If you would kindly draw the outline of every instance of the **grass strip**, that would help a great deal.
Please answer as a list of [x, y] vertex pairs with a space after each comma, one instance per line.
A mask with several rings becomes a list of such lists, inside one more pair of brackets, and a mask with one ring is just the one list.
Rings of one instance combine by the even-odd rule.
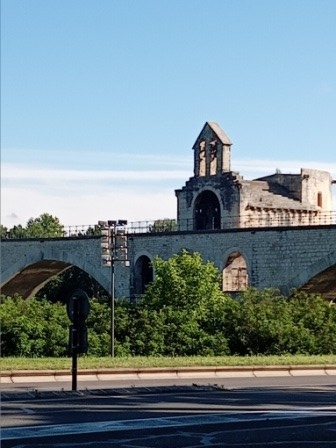
[[[336, 355], [317, 355], [313, 356], [303, 355], [283, 355], [279, 356], [248, 356], [242, 357], [234, 356], [212, 357], [113, 357], [103, 357], [81, 356], [78, 359], [78, 369], [130, 368], [144, 368], [163, 367], [170, 368], [187, 367], [210, 366], [261, 366], [316, 365], [331, 365], [336, 364]], [[67, 370], [71, 369], [71, 357], [65, 358], [34, 358], [12, 357], [0, 358], [0, 371], [25, 370]]]

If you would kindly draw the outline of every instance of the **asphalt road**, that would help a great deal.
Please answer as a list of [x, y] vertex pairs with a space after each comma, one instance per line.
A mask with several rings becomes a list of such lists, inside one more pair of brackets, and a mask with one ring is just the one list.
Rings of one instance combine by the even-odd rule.
[[189, 379], [189, 384], [155, 384], [154, 380], [137, 385], [113, 383], [112, 388], [105, 381], [101, 387], [83, 389], [79, 392], [45, 389], [38, 391], [38, 385], [30, 385], [30, 390], [2, 390], [1, 419], [1, 448], [108, 448], [153, 448], [245, 447], [250, 448], [275, 446], [283, 448], [318, 448], [336, 447], [336, 377], [289, 377], [222, 379], [223, 384], [213, 385], [205, 379]]

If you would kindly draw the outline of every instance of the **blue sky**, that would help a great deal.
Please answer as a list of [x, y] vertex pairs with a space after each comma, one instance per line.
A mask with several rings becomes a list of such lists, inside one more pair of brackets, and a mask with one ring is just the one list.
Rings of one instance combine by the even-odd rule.
[[181, 188], [193, 173], [192, 145], [206, 121], [216, 121], [232, 140], [232, 169], [250, 179], [280, 170], [297, 174], [302, 167], [328, 170], [336, 180], [336, 0], [5, 0], [1, 0], [1, 222], [8, 227], [18, 224], [25, 225], [28, 219], [46, 212], [58, 217], [64, 225], [84, 225], [107, 219], [148, 220], [176, 216], [176, 200], [174, 190]]

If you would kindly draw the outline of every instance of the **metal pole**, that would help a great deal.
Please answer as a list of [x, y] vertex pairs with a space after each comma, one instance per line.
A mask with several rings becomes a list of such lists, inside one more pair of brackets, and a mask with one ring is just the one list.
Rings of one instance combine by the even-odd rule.
[[114, 357], [114, 344], [115, 338], [114, 334], [115, 320], [115, 308], [114, 304], [115, 298], [115, 276], [114, 261], [114, 257], [112, 254], [111, 263], [111, 356]]
[[114, 302], [115, 302], [115, 254], [115, 226], [112, 226], [111, 231], [111, 245], [110, 249], [111, 265], [111, 320], [110, 324], [111, 336], [111, 357], [114, 357], [115, 353], [115, 346], [114, 348], [115, 342], [115, 306]]
[[72, 357], [72, 391], [77, 391], [77, 348], [73, 348]]
[[76, 296], [73, 299], [74, 314], [73, 315], [72, 340], [72, 391], [77, 391], [77, 363], [78, 345], [79, 339], [78, 341], [79, 325], [79, 300]]

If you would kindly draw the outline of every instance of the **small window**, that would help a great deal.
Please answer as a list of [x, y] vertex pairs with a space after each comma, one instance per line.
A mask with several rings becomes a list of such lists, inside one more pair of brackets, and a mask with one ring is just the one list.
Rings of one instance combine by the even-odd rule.
[[318, 192], [317, 199], [317, 205], [318, 207], [322, 207], [322, 193], [320, 192]]

